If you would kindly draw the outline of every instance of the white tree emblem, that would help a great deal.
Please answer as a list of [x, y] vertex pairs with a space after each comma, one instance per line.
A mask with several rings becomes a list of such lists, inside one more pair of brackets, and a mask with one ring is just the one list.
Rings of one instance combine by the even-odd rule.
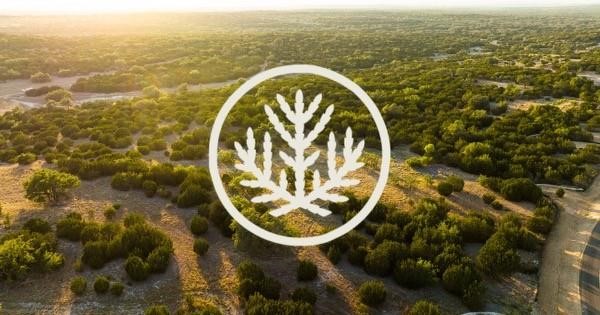
[[252, 128], [247, 128], [246, 149], [239, 143], [235, 142], [237, 154], [242, 163], [234, 165], [237, 169], [251, 174], [255, 179], [240, 181], [241, 186], [264, 189], [267, 193], [252, 198], [251, 202], [258, 203], [277, 202], [283, 204], [269, 213], [276, 217], [286, 214], [295, 209], [303, 209], [322, 216], [328, 216], [331, 212], [315, 203], [316, 201], [345, 202], [349, 198], [332, 191], [337, 188], [354, 186], [360, 182], [356, 179], [346, 178], [349, 173], [362, 167], [364, 163], [358, 162], [364, 147], [364, 139], [355, 146], [351, 128], [347, 127], [342, 154], [344, 161], [338, 169], [336, 161], [336, 141], [334, 133], [330, 131], [327, 147], [327, 161], [328, 179], [323, 182], [318, 169], [313, 171], [312, 191], [306, 192], [305, 174], [316, 162], [320, 155], [319, 149], [307, 156], [306, 151], [325, 128], [334, 110], [334, 105], [329, 105], [311, 131], [305, 137], [305, 124], [310, 121], [317, 110], [322, 99], [322, 95], [318, 94], [309, 105], [306, 112], [302, 90], [297, 90], [295, 97], [294, 111], [282, 96], [277, 94], [276, 98], [285, 116], [294, 126], [294, 136], [289, 132], [270, 106], [265, 105], [264, 109], [273, 128], [294, 152], [294, 158], [283, 151], [279, 151], [279, 156], [285, 164], [293, 170], [295, 180], [294, 184], [295, 190], [293, 194], [288, 191], [288, 181], [285, 170], [281, 170], [278, 183], [271, 179], [273, 162], [271, 135], [265, 131], [263, 142], [263, 161], [262, 169], [257, 166], [256, 161], [257, 154], [255, 137]]

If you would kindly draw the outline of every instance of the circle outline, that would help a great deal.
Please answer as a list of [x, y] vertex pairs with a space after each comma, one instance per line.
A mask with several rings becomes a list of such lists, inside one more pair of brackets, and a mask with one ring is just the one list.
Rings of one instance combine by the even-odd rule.
[[[329, 242], [349, 232], [361, 223], [373, 209], [383, 193], [389, 174], [391, 155], [391, 150], [389, 137], [385, 123], [376, 105], [364, 90], [350, 79], [334, 71], [319, 66], [304, 64], [278, 66], [255, 75], [242, 84], [226, 101], [219, 111], [212, 127], [209, 143], [209, 171], [212, 178], [214, 189], [223, 206], [236, 222], [252, 233], [266, 240], [283, 245], [294, 246], [313, 246]], [[241, 98], [254, 87], [265, 81], [276, 77], [291, 74], [310, 74], [320, 76], [336, 82], [352, 92], [367, 108], [376, 125], [380, 137], [381, 149], [381, 163], [378, 181], [369, 199], [360, 211], [351, 219], [344, 224], [326, 233], [317, 236], [299, 237], [293, 237], [277, 234], [266, 230], [247, 219], [232, 203], [225, 189], [219, 172], [218, 161], [218, 147], [220, 134], [225, 120], [229, 113]]]

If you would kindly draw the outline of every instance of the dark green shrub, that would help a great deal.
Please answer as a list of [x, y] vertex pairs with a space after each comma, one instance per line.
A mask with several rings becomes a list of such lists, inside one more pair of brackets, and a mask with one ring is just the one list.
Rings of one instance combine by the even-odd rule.
[[65, 238], [71, 241], [79, 241], [81, 236], [81, 232], [85, 224], [82, 220], [80, 216], [79, 217], [75, 216], [70, 216], [72, 217], [67, 216], [66, 218], [60, 220], [57, 224], [56, 229], [56, 233], [59, 238]]
[[237, 267], [236, 272], [237, 276], [240, 281], [246, 279], [248, 279], [256, 281], [264, 279], [265, 275], [261, 268], [256, 264], [248, 260], [243, 260]]
[[136, 256], [129, 256], [125, 263], [125, 269], [128, 275], [132, 280], [139, 281], [145, 280], [149, 274], [149, 267], [147, 263], [143, 261], [140, 257]]
[[315, 293], [310, 289], [305, 287], [301, 287], [294, 290], [290, 296], [291, 299], [295, 301], [301, 301], [313, 305], [316, 303], [317, 297]]
[[142, 184], [142, 189], [143, 189], [146, 196], [150, 198], [154, 196], [156, 193], [158, 189], [158, 185], [154, 181], [150, 180], [145, 180]]
[[397, 260], [403, 258], [409, 254], [406, 245], [397, 242], [389, 241], [385, 241], [380, 244], [374, 249], [367, 254], [364, 260], [364, 268], [367, 273], [380, 276], [385, 276], [391, 273], [394, 265]]
[[388, 223], [385, 223], [380, 225], [375, 234], [374, 238], [376, 243], [380, 243], [385, 240], [400, 241], [402, 240], [402, 230], [396, 225]]
[[444, 273], [442, 279], [442, 283], [445, 289], [450, 292], [458, 296], [462, 296], [466, 291], [469, 286], [474, 282], [481, 281], [481, 276], [478, 274], [476, 269], [470, 264], [456, 264], [449, 267]]
[[412, 259], [407, 259], [398, 262], [394, 270], [394, 278], [397, 283], [408, 288], [413, 289], [424, 287], [434, 283], [435, 281], [435, 270], [432, 264], [428, 261], [420, 259], [416, 261]]
[[145, 315], [168, 315], [170, 314], [167, 307], [164, 305], [153, 305], [145, 309], [144, 314]]
[[209, 248], [209, 244], [207, 240], [203, 238], [199, 238], [194, 241], [193, 249], [196, 254], [203, 256], [207, 252]]
[[364, 264], [365, 258], [368, 253], [367, 247], [361, 246], [356, 248], [351, 248], [348, 253], [348, 260], [352, 265], [359, 266], [364, 266]]
[[51, 232], [52, 229], [50, 224], [46, 221], [42, 219], [38, 218], [31, 218], [33, 219], [29, 219], [23, 226], [23, 229], [25, 229], [29, 231], [43, 234]]
[[562, 188], [558, 188], [555, 193], [557, 197], [562, 198], [564, 195], [565, 194], [565, 190]]
[[110, 287], [110, 291], [112, 295], [117, 296], [121, 296], [123, 292], [124, 288], [124, 286], [122, 283], [118, 282], [113, 282]]
[[192, 219], [190, 227], [193, 234], [197, 235], [201, 235], [207, 232], [208, 228], [208, 220], [204, 217], [199, 215], [195, 215]]
[[464, 186], [464, 181], [461, 177], [454, 175], [450, 175], [444, 180], [452, 186], [454, 192], [460, 192], [463, 190]]
[[87, 282], [85, 278], [80, 276], [76, 277], [71, 280], [70, 288], [73, 293], [77, 295], [82, 295], [85, 291], [87, 286]]
[[301, 260], [297, 269], [297, 280], [300, 281], [310, 281], [316, 279], [318, 272], [317, 266], [311, 261], [305, 260]]
[[86, 243], [83, 249], [82, 262], [91, 267], [95, 269], [101, 268], [106, 263], [108, 259], [107, 255], [108, 249], [108, 245], [106, 241], [100, 240], [102, 241], [91, 241]]
[[334, 264], [337, 264], [341, 258], [342, 254], [341, 250], [336, 246], [332, 246], [328, 249], [327, 254], [327, 256], [330, 261]]
[[430, 302], [426, 300], [419, 300], [411, 307], [407, 314], [408, 315], [440, 315], [442, 314], [440, 309], [439, 306], [432, 302]]
[[500, 191], [506, 198], [512, 201], [529, 201], [535, 203], [542, 197], [542, 191], [531, 179], [527, 178], [511, 178], [503, 181]]
[[126, 215], [123, 221], [125, 227], [129, 227], [138, 224], [145, 224], [145, 219], [143, 215], [139, 213], [130, 213]]
[[113, 207], [112, 206], [107, 208], [106, 208], [104, 212], [104, 215], [107, 220], [112, 220], [116, 215], [117, 210]]
[[93, 286], [96, 293], [100, 294], [104, 294], [105, 293], [109, 290], [110, 284], [109, 280], [105, 277], [101, 276], [96, 277], [96, 278]]
[[170, 256], [172, 251], [171, 246], [164, 245], [155, 248], [148, 256], [147, 261], [149, 267], [149, 271], [155, 273], [161, 273], [165, 272], [168, 266], [170, 260]]
[[477, 266], [487, 274], [493, 276], [509, 273], [517, 269], [520, 261], [519, 257], [510, 241], [506, 240], [501, 232], [498, 232], [491, 236], [481, 248], [476, 258]]
[[445, 196], [449, 196], [453, 191], [453, 186], [449, 183], [444, 181], [437, 183], [437, 190], [440, 195]]
[[493, 208], [497, 210], [503, 210], [504, 208], [503, 204], [497, 200], [495, 200], [491, 202], [492, 209]]
[[87, 242], [99, 240], [101, 238], [100, 225], [96, 223], [89, 223], [84, 226], [84, 227], [81, 232], [81, 236], [80, 237], [81, 243], [85, 245]]
[[268, 299], [258, 294], [253, 294], [248, 300], [246, 307], [246, 315], [267, 315], [278, 314], [301, 315], [314, 315], [313, 307], [309, 304], [305, 302], [288, 300], [282, 301]]
[[185, 208], [202, 204], [210, 202], [210, 192], [199, 185], [191, 184], [186, 189], [181, 191], [178, 197], [177, 202], [177, 206], [181, 208]]
[[376, 306], [382, 304], [385, 300], [387, 294], [386, 289], [382, 281], [376, 280], [370, 280], [362, 283], [358, 290], [358, 292], [361, 302], [367, 305], [372, 306]]
[[527, 223], [527, 228], [536, 233], [544, 234], [544, 235], [549, 233], [551, 231], [553, 223], [551, 220], [545, 217], [541, 216], [535, 216], [531, 217]]
[[482, 200], [487, 204], [491, 204], [497, 198], [492, 194], [488, 193], [484, 193], [482, 196]]

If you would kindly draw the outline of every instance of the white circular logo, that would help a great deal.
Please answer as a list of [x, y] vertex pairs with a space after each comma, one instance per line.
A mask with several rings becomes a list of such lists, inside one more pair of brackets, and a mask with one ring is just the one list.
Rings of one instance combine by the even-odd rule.
[[[322, 67], [311, 65], [289, 65], [270, 69], [254, 76], [240, 86], [226, 101], [216, 117], [210, 136], [209, 151], [209, 168], [215, 190], [222, 204], [234, 220], [250, 232], [266, 240], [283, 245], [296, 246], [310, 246], [322, 244], [333, 240], [345, 234], [357, 226], [365, 219], [375, 206], [382, 194], [388, 179], [391, 152], [389, 137], [384, 121], [377, 107], [368, 95], [355, 83], [341, 74]], [[264, 81], [280, 76], [294, 74], [310, 74], [324, 77], [337, 83], [349, 90], [366, 106], [377, 127], [381, 145], [381, 163], [379, 177], [371, 196], [360, 211], [351, 219], [344, 224], [326, 233], [317, 236], [293, 237], [277, 234], [264, 229], [247, 219], [232, 203], [221, 180], [218, 164], [219, 137], [226, 117], [235, 105], [247, 92]], [[236, 142], [235, 148], [242, 163], [235, 165], [238, 169], [253, 174], [254, 179], [240, 182], [243, 186], [266, 189], [270, 193], [252, 198], [252, 202], [263, 203], [281, 200], [288, 202], [279, 208], [268, 212], [274, 216], [279, 216], [299, 208], [323, 216], [329, 215], [330, 211], [312, 203], [316, 200], [342, 202], [348, 199], [329, 190], [356, 185], [359, 181], [345, 177], [348, 173], [361, 167], [363, 163], [358, 162], [364, 147], [364, 140], [355, 146], [351, 128], [347, 129], [344, 141], [343, 156], [345, 161], [342, 166], [336, 168], [336, 141], [333, 133], [330, 134], [327, 148], [328, 180], [322, 183], [317, 169], [313, 176], [313, 190], [307, 194], [304, 190], [304, 172], [319, 158], [319, 150], [306, 158], [302, 149], [306, 149], [324, 128], [333, 113], [333, 104], [328, 107], [308, 135], [304, 135], [304, 124], [312, 118], [318, 107], [321, 100], [321, 95], [316, 96], [305, 111], [302, 91], [296, 93], [296, 103], [294, 107], [289, 106], [284, 98], [278, 94], [277, 99], [288, 120], [295, 124], [295, 135], [289, 133], [269, 106], [265, 105], [265, 110], [270, 122], [285, 142], [296, 151], [297, 156], [291, 157], [280, 150], [279, 155], [286, 164], [294, 168], [296, 193], [290, 193], [285, 188], [288, 184], [285, 172], [281, 171], [278, 182], [271, 180], [271, 171], [272, 145], [269, 133], [265, 133], [263, 144], [263, 170], [256, 165], [256, 143], [251, 127], [247, 133], [246, 147]]]

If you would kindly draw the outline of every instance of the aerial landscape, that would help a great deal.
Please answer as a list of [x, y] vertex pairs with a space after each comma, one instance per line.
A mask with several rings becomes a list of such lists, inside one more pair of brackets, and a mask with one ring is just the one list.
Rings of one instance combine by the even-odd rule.
[[[460, 314], [479, 311], [495, 314], [600, 314], [600, 8], [600, 4], [562, 7], [383, 9], [323, 9], [65, 14], [0, 14], [0, 314], [430, 314]], [[385, 122], [391, 146], [390, 172], [383, 194], [367, 218], [347, 234], [318, 246], [283, 246], [261, 239], [233, 220], [217, 196], [209, 171], [209, 137], [218, 112], [231, 94], [253, 76], [278, 66], [308, 63], [336, 71], [356, 83], [372, 98]], [[218, 143], [219, 175], [232, 202], [248, 220], [269, 231], [288, 236], [318, 236], [351, 220], [367, 202], [380, 175], [382, 140], [372, 116], [354, 95], [337, 84], [309, 75], [290, 75], [266, 81], [243, 96], [225, 119]], [[317, 204], [332, 215], [328, 216], [300, 210], [273, 216], [273, 200], [252, 201], [263, 190], [249, 174], [258, 163], [287, 190], [317, 190], [332, 167], [352, 179]], [[281, 152], [271, 160], [267, 147], [285, 147], [287, 135], [294, 130], [290, 105], [296, 99], [296, 114], [301, 99], [320, 122], [306, 122], [316, 133], [308, 150], [329, 160], [315, 162], [315, 170], [295, 172]], [[337, 146], [337, 155], [325, 154]]]

